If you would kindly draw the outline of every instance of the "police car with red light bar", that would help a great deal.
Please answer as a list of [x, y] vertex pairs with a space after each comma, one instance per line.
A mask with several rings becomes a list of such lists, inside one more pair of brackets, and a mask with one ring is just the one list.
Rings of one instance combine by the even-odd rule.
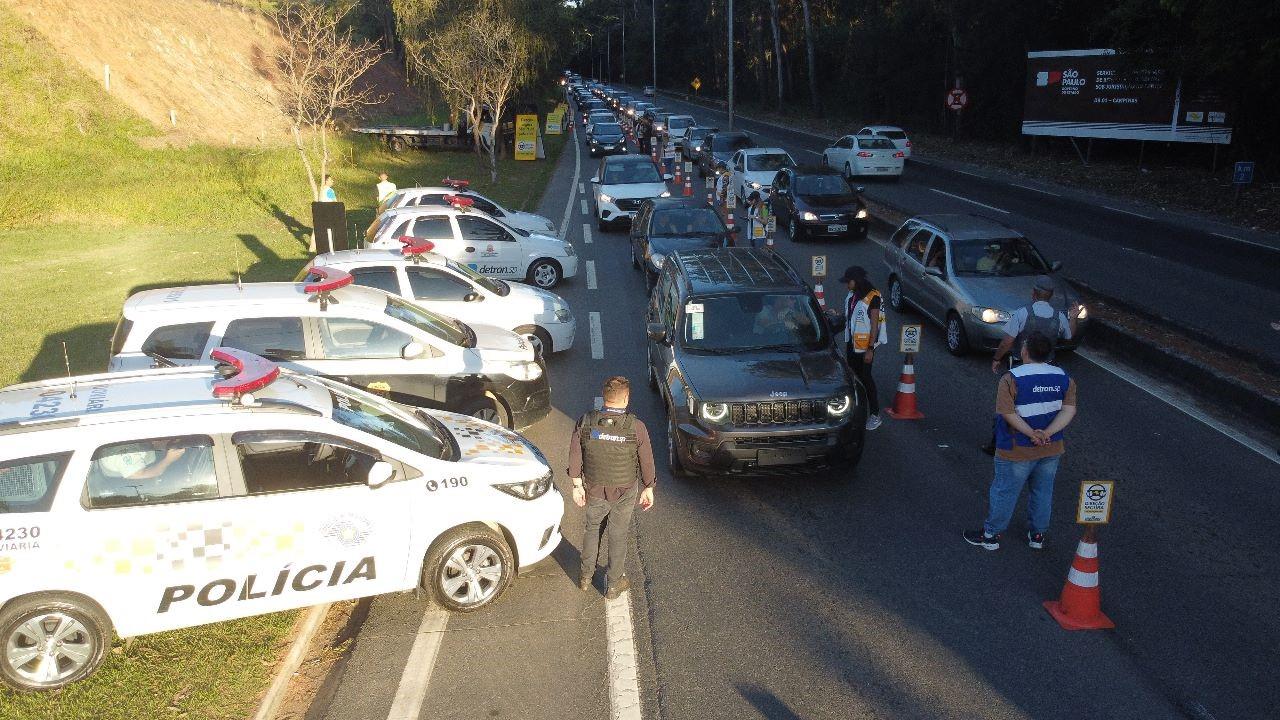
[[553, 287], [563, 279], [577, 276], [578, 258], [571, 243], [551, 236], [512, 228], [475, 209], [473, 200], [457, 195], [445, 195], [448, 206], [409, 207], [386, 213], [366, 243], [369, 248], [399, 250], [405, 237], [432, 241], [435, 252], [466, 265], [481, 275], [523, 281], [545, 289]]
[[166, 288], [139, 292], [127, 299], [114, 336], [109, 370], [121, 371], [176, 364], [211, 362], [211, 351], [218, 346], [234, 347], [266, 357], [296, 371], [322, 375], [383, 394], [399, 402], [459, 412], [513, 428], [527, 427], [550, 413], [550, 391], [542, 359], [525, 339], [506, 329], [480, 324], [466, 324], [374, 288], [354, 286], [352, 276], [340, 270], [313, 267], [310, 272], [321, 280], [309, 283], [249, 283]]
[[81, 679], [99, 667], [115, 634], [128, 637], [330, 602], [423, 588], [440, 604], [453, 611], [473, 611], [495, 601], [520, 570], [544, 559], [558, 546], [564, 505], [545, 457], [523, 437], [497, 426], [453, 413], [410, 408], [330, 380], [293, 374], [248, 353], [222, 348], [211, 353], [220, 365], [86, 376], [22, 384], [0, 390], [0, 500], [6, 540], [0, 541], [0, 680], [19, 690], [51, 690]]
[[469, 189], [470, 181], [445, 177], [441, 182], [441, 186], [401, 188], [379, 204], [378, 214], [369, 230], [374, 232], [382, 213], [404, 207], [431, 206], [448, 206], [445, 195], [455, 195], [469, 199], [474, 203], [473, 207], [485, 213], [510, 227], [532, 233], [556, 233], [556, 226], [550, 219], [531, 213], [509, 210], [490, 198]]
[[495, 324], [523, 336], [540, 355], [568, 350], [572, 346], [577, 323], [567, 303], [551, 291], [483, 276], [463, 265], [433, 252], [430, 240], [407, 244], [401, 251], [367, 249], [340, 251], [319, 255], [299, 272], [298, 280], [306, 279], [314, 266], [343, 270], [353, 276], [355, 284], [379, 289], [408, 299], [428, 309], [467, 323]]

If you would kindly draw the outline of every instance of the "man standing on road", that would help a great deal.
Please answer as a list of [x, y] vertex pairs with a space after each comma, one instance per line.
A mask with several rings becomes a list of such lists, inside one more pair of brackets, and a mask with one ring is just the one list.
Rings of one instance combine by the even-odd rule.
[[1001, 535], [1008, 526], [1023, 487], [1028, 486], [1026, 543], [1034, 550], [1043, 549], [1050, 520], [1054, 479], [1064, 450], [1063, 431], [1076, 415], [1077, 385], [1062, 369], [1048, 363], [1054, 341], [1038, 331], [1027, 335], [1021, 350], [1022, 363], [1001, 377], [996, 398], [996, 454], [994, 462], [994, 478], [990, 487], [988, 515], [981, 529], [963, 532], [963, 538], [971, 544], [993, 551], [1000, 547]]
[[630, 382], [620, 375], [607, 379], [603, 387], [603, 408], [584, 414], [577, 422], [571, 439], [568, 474], [573, 484], [572, 495], [575, 505], [587, 508], [578, 587], [585, 592], [591, 586], [597, 564], [603, 523], [609, 536], [606, 598], [615, 599], [630, 587], [625, 571], [632, 517], [636, 501], [646, 511], [653, 507], [656, 473], [648, 431], [643, 422], [628, 410]]
[[875, 430], [883, 424], [879, 415], [877, 389], [873, 375], [873, 365], [875, 348], [888, 342], [887, 331], [882, 314], [882, 299], [879, 292], [868, 279], [866, 269], [857, 265], [846, 268], [839, 281], [848, 285], [849, 292], [844, 303], [844, 315], [841, 328], [841, 339], [845, 344], [848, 364], [866, 390], [869, 406], [869, 414], [865, 426], [867, 430]]
[[385, 171], [378, 174], [379, 181], [376, 185], [376, 190], [377, 202], [379, 205], [388, 199], [391, 195], [397, 191], [397, 185], [388, 180], [388, 175]]

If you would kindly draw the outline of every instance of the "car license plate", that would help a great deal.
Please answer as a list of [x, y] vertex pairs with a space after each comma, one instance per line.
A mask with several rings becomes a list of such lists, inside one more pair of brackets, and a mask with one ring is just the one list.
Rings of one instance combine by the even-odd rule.
[[807, 461], [807, 452], [801, 448], [779, 448], [758, 450], [758, 466], [769, 466], [802, 464]]
[[833, 224], [827, 226], [827, 232], [832, 233], [840, 233], [848, 231], [848, 226], [845, 224]]

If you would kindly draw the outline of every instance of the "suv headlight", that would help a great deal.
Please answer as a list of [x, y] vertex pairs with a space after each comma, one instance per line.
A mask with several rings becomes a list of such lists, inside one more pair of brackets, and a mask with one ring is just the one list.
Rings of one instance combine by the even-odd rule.
[[832, 398], [827, 401], [827, 410], [829, 414], [834, 417], [842, 417], [848, 414], [852, 406], [852, 396], [847, 394]]
[[562, 303], [555, 303], [552, 308], [555, 318], [561, 322], [567, 322], [572, 318], [572, 314], [568, 306]]
[[712, 423], [719, 423], [723, 422], [728, 418], [729, 410], [729, 405], [726, 403], [707, 403], [705, 402], [701, 404], [700, 417]]
[[818, 220], [818, 216], [814, 213], [810, 211], [804, 211], [801, 215], [801, 220], [810, 222]]
[[976, 306], [972, 308], [972, 314], [984, 323], [993, 324], [1007, 322], [1010, 317], [1009, 313], [1005, 311], [993, 308]]
[[533, 500], [547, 493], [552, 485], [552, 473], [549, 469], [545, 474], [538, 478], [522, 482], [497, 484], [491, 485], [496, 489], [523, 500]]
[[612, 203], [615, 198], [605, 193], [600, 193], [598, 197], [600, 202], [608, 203]]
[[750, 188], [758, 190], [763, 186], [760, 182], [750, 181], [747, 183]]
[[662, 269], [665, 259], [665, 255], [661, 253], [652, 253], [650, 256], [650, 261], [654, 268], [658, 270]]
[[659, 197], [666, 198], [671, 197], [671, 195], [670, 191], [663, 191], [660, 195]]
[[540, 364], [536, 361], [525, 361], [513, 363], [507, 369], [507, 374], [514, 379], [527, 382], [536, 380], [542, 376], [543, 370]]

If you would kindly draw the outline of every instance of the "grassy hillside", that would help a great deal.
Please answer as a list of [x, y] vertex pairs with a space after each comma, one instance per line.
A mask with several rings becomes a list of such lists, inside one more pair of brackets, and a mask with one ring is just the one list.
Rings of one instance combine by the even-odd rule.
[[[4, 4], [0, 4], [0, 179], [0, 308], [0, 385], [62, 374], [62, 343], [66, 341], [75, 373], [98, 372], [105, 367], [108, 339], [125, 297], [137, 288], [230, 280], [242, 272], [246, 281], [291, 279], [304, 260], [309, 232], [309, 189], [295, 150], [194, 145], [184, 148], [159, 147], [157, 130], [101, 91], [101, 85], [67, 62]], [[18, 695], [0, 689], [0, 718], [242, 718], [251, 714], [257, 696], [263, 690], [295, 615], [285, 613], [140, 638], [126, 647], [120, 642], [98, 675], [55, 694]], [[339, 197], [347, 202], [350, 220], [362, 230], [371, 218], [376, 173], [385, 168], [402, 187], [448, 176], [473, 178], [475, 188], [515, 207], [532, 207], [538, 199], [555, 162], [504, 163], [496, 187], [482, 178], [473, 155], [410, 153], [394, 157], [362, 138], [341, 138], [336, 144], [337, 165], [333, 170]], [[564, 143], [553, 137], [548, 148], [553, 161]]]

